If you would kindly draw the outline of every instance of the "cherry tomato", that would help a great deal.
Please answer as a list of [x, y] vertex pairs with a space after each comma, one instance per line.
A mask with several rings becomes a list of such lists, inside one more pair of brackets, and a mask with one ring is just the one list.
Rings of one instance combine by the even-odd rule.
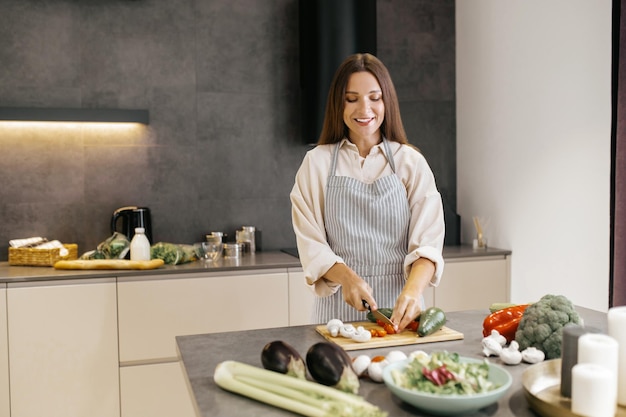
[[412, 331], [416, 331], [418, 328], [419, 324], [420, 323], [416, 321], [412, 321], [406, 328]]
[[389, 324], [385, 324], [384, 326], [384, 330], [388, 333], [386, 334], [395, 334], [395, 330], [393, 326]]
[[379, 356], [374, 356], [371, 360], [371, 362], [380, 362], [386, 359], [386, 357], [382, 355], [377, 355]]
[[385, 337], [387, 334], [386, 330], [382, 329], [378, 329], [377, 332], [377, 336], [380, 337]]

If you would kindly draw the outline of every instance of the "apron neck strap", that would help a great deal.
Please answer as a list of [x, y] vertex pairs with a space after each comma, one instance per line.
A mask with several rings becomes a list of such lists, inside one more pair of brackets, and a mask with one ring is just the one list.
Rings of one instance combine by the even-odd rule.
[[[389, 143], [383, 135], [382, 141], [384, 150], [382, 150], [391, 168], [394, 173], [396, 172], [395, 165], [390, 148]], [[329, 176], [334, 176], [335, 174], [338, 156], [339, 151], [341, 144], [343, 140], [336, 143], [334, 150], [330, 169], [329, 170]]]

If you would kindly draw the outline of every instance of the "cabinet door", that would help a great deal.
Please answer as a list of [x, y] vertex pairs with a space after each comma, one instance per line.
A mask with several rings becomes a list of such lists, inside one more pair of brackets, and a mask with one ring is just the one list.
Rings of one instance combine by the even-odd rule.
[[151, 276], [134, 280], [120, 279], [118, 287], [119, 334], [120, 340], [120, 360], [122, 364], [152, 361], [178, 360], [174, 336], [288, 326], [288, 277], [286, 271], [272, 273], [251, 273], [247, 275], [203, 275]]
[[7, 291], [11, 417], [73, 417], [110, 417], [119, 416], [119, 367], [117, 349], [116, 279], [106, 280], [99, 279], [28, 284], [9, 284]]
[[6, 285], [2, 285], [0, 289], [0, 417], [10, 417], [9, 386], [9, 376], [8, 353], [7, 325], [6, 304]]
[[436, 288], [429, 285], [424, 289], [423, 293], [424, 303], [426, 308], [430, 307], [435, 305], [435, 289]]
[[165, 363], [135, 366], [120, 367], [121, 405], [121, 417], [129, 417], [147, 416], [152, 417], [195, 417], [195, 403], [188, 388], [185, 375], [180, 362]]
[[305, 282], [304, 272], [300, 269], [290, 269], [288, 273], [289, 275], [289, 325], [292, 326], [314, 324], [312, 318], [312, 309], [315, 296], [312, 291], [308, 288]]
[[487, 259], [473, 259], [457, 260], [446, 262], [443, 276], [439, 285], [435, 290], [435, 305], [445, 311], [453, 311], [477, 309], [487, 309], [493, 302], [508, 302], [510, 298], [509, 293], [509, 258], [496, 257]]

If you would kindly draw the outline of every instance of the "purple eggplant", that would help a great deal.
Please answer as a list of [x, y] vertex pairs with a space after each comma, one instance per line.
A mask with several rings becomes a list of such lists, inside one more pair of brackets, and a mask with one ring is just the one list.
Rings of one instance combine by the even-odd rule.
[[346, 392], [357, 394], [360, 386], [359, 379], [352, 367], [352, 361], [349, 355], [339, 346], [335, 344], [326, 342], [320, 342], [311, 346], [306, 355], [306, 364], [310, 374], [314, 380], [324, 385], [333, 387]]
[[261, 357], [262, 364], [265, 369], [292, 376], [303, 379], [306, 379], [306, 366], [304, 360], [296, 350], [290, 345], [282, 341], [274, 341], [265, 345], [262, 352]]

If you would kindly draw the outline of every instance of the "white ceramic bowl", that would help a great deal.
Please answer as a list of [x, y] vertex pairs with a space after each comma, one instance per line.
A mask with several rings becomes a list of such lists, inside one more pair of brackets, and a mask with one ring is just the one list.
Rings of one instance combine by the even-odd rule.
[[[383, 372], [383, 380], [387, 387], [398, 397], [405, 402], [417, 408], [435, 415], [448, 416], [466, 414], [473, 412], [492, 404], [499, 400], [506, 392], [512, 384], [512, 377], [508, 371], [498, 365], [490, 364], [489, 375], [489, 380], [500, 386], [499, 388], [485, 393], [468, 395], [440, 395], [402, 388], [395, 383], [391, 374], [394, 369], [402, 370], [406, 367], [410, 359], [390, 364], [386, 366]], [[461, 362], [483, 362], [474, 358], [460, 357]]]

